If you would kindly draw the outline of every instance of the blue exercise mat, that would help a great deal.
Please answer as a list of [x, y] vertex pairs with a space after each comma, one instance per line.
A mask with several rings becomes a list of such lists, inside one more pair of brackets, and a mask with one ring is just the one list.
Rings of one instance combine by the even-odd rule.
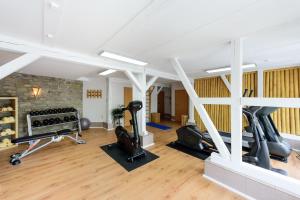
[[163, 130], [167, 130], [172, 128], [171, 127], [159, 124], [152, 122], [147, 122], [146, 125], [149, 126]]

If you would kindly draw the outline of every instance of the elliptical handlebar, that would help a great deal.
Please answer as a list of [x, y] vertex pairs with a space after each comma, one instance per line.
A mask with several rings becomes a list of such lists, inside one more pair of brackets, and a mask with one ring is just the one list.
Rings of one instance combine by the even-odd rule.
[[[247, 97], [245, 96], [247, 95], [249, 90], [247, 89], [245, 89], [243, 95], [243, 97]], [[255, 91], [251, 89], [249, 94], [248, 97], [251, 97], [253, 94], [254, 92]]]
[[243, 95], [244, 98], [248, 92], [248, 89], [245, 89]]
[[248, 96], [249, 97], [251, 97], [254, 92], [254, 90], [250, 90], [250, 92]]

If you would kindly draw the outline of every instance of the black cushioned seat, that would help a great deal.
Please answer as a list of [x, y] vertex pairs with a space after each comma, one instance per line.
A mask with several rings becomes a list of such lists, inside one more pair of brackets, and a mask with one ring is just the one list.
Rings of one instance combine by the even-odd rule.
[[34, 135], [30, 136], [20, 137], [22, 138], [17, 138], [12, 140], [12, 143], [16, 143], [27, 142], [34, 140], [50, 138], [54, 136], [58, 136], [67, 135], [71, 133], [72, 131], [69, 129], [63, 129], [65, 130], [61, 130], [56, 132], [51, 132], [39, 134]]
[[42, 139], [48, 138], [54, 136], [58, 135], [57, 134], [56, 132], [48, 132], [50, 133], [36, 134], [38, 135], [27, 136], [19, 138], [14, 139], [13, 138], [12, 143], [16, 143], [25, 142], [33, 140]]

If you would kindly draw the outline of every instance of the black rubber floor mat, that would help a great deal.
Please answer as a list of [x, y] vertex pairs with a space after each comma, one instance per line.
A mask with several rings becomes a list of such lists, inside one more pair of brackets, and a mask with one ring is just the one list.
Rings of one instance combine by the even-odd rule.
[[166, 145], [169, 147], [185, 153], [194, 157], [198, 158], [202, 160], [204, 160], [210, 156], [210, 153], [206, 152], [202, 152], [195, 150], [191, 149], [176, 143], [177, 142], [172, 142]]
[[127, 161], [128, 155], [128, 154], [120, 149], [117, 143], [112, 143], [114, 144], [110, 144], [99, 147], [104, 151], [112, 158], [124, 168], [129, 172], [150, 162], [160, 157], [156, 155], [146, 150], [145, 149], [146, 155], [147, 156], [136, 158], [133, 163]]

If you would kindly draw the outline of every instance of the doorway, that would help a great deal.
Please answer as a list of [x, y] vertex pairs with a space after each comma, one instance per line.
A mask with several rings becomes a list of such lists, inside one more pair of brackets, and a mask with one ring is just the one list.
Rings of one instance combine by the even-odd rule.
[[163, 120], [164, 116], [164, 109], [165, 111], [164, 107], [164, 103], [165, 95], [164, 91], [160, 91], [160, 92], [157, 97], [157, 112], [160, 113], [160, 116]]
[[188, 109], [189, 105], [188, 104], [189, 100], [187, 92], [184, 90], [175, 90], [175, 119], [177, 122], [181, 122], [181, 116], [184, 115], [188, 115]]
[[[132, 101], [132, 88], [130, 87], [124, 87], [124, 105], [125, 107], [130, 103], [128, 102]], [[127, 110], [125, 111], [124, 120], [124, 126], [126, 127], [130, 126], [131, 115], [129, 111]]]

